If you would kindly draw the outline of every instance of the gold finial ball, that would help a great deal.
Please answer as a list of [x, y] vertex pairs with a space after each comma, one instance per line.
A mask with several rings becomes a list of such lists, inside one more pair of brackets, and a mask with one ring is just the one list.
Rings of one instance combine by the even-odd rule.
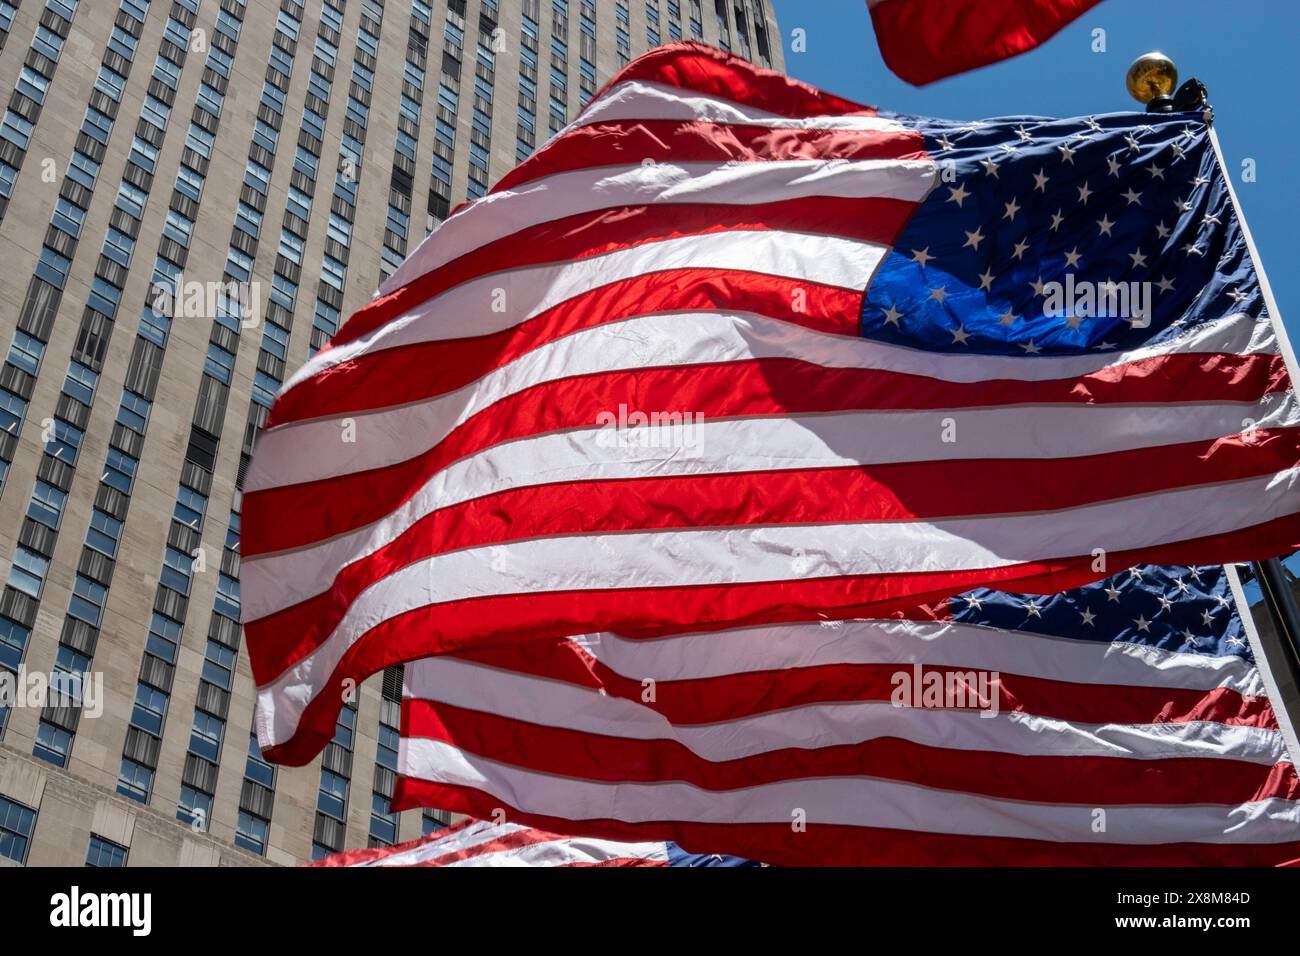
[[1147, 104], [1160, 95], [1171, 96], [1177, 87], [1178, 77], [1176, 66], [1170, 58], [1159, 52], [1152, 51], [1137, 58], [1128, 69], [1126, 80], [1128, 92], [1140, 103]]

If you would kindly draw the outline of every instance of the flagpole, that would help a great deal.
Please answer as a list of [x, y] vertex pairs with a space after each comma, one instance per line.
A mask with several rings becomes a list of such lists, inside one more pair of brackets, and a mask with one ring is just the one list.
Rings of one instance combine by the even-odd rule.
[[[1153, 113], [1202, 110], [1212, 147], [1256, 272], [1275, 337], [1292, 382], [1300, 382], [1300, 366], [1283, 325], [1277, 304], [1233, 184], [1213, 123], [1213, 114], [1204, 84], [1194, 78], [1178, 87], [1178, 72], [1172, 60], [1157, 51], [1138, 57], [1127, 71], [1126, 84], [1131, 95]], [[1254, 623], [1236, 567], [1225, 566], [1262, 671], [1268, 671], [1269, 662], [1282, 665], [1280, 669], [1289, 679], [1287, 686], [1268, 688], [1279, 709], [1300, 715], [1300, 611], [1278, 556], [1251, 564], [1273, 626], [1272, 634], [1260, 633]], [[1295, 721], [1287, 720], [1292, 755], [1300, 754], [1295, 745]], [[1275, 683], [1270, 672], [1268, 682]]]

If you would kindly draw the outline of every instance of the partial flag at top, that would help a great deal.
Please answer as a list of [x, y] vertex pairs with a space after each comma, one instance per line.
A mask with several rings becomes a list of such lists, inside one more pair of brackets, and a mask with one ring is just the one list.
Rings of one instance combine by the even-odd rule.
[[990, 64], [1029, 51], [1045, 41], [1101, 0], [867, 0], [882, 57], [895, 74], [914, 85], [921, 85]]
[[1203, 118], [1192, 114], [951, 122], [879, 113], [704, 46], [678, 43], [633, 61], [560, 136], [432, 233], [324, 350], [286, 383], [258, 440], [244, 491], [243, 609], [258, 697], [258, 740], [274, 760], [305, 763], [331, 738], [344, 687], [392, 664], [462, 650], [599, 632], [653, 634], [826, 618], [875, 617], [977, 586], [1050, 593], [1137, 563], [1216, 563], [1276, 555], [1300, 543], [1298, 410], [1278, 338]]

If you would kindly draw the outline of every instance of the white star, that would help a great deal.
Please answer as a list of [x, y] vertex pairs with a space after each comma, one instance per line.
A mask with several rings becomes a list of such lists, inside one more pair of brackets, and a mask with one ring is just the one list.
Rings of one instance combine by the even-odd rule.
[[1236, 289], [1234, 289], [1227, 292], [1227, 295], [1234, 300], [1234, 302], [1239, 303], [1248, 298], [1248, 294]]
[[1014, 220], [1014, 219], [1020, 208], [1013, 197], [1011, 201], [1005, 204], [1004, 219]]
[[951, 151], [954, 147], [952, 143], [945, 133], [938, 138], [938, 142], [943, 152], [944, 151]]
[[970, 195], [969, 191], [965, 190], [964, 184], [958, 184], [958, 187], [949, 187], [950, 191], [950, 196], [948, 201], [956, 202], [960, 209], [963, 204], [965, 199]]
[[987, 270], [979, 276], [980, 280], [980, 289], [986, 291], [991, 291], [991, 285], [995, 278], [989, 269]]
[[928, 253], [928, 246], [921, 250], [913, 250], [912, 260], [918, 263], [925, 267], [930, 260], [935, 258]]
[[1046, 186], [1049, 181], [1049, 177], [1045, 175], [1045, 171], [1041, 170], [1034, 176], [1036, 191], [1045, 192]]
[[903, 313], [895, 308], [892, 302], [890, 306], [884, 313], [884, 323], [899, 326], [899, 321]]
[[1013, 325], [1011, 324], [1020, 317], [1014, 314], [1012, 310], [1009, 307], [1006, 312], [1000, 314], [999, 317], [1001, 324], [1008, 326]]
[[984, 167], [986, 174], [998, 178], [998, 168], [995, 161], [991, 159], [980, 160], [980, 164]]
[[1130, 579], [1142, 580], [1144, 572], [1138, 567], [1129, 568]]
[[1041, 607], [1031, 600], [1023, 605], [1024, 609], [1028, 612], [1029, 616], [1041, 618]]
[[978, 249], [979, 245], [983, 240], [982, 231], [978, 228], [972, 232], [965, 232], [967, 240], [963, 247], [971, 247]]
[[1189, 201], [1185, 200], [1180, 200], [1175, 202], [1176, 207], [1181, 211], [1185, 213], [1191, 211], [1193, 207]]
[[1013, 257], [1018, 260], [1020, 260], [1029, 247], [1029, 243], [1023, 240], [1018, 242], [1017, 242], [1013, 250]]
[[1046, 285], [1039, 275], [1031, 284], [1031, 286], [1034, 290], [1035, 295], [1039, 296], [1043, 296]]
[[1216, 215], [1205, 215], [1202, 220], [1202, 226], [1211, 224], [1216, 225], [1220, 224], [1220, 218]]
[[1092, 193], [1086, 182], [1078, 188], [1079, 199], [1080, 203], [1086, 203], [1091, 195]]
[[1189, 587], [1182, 578], [1177, 578], [1174, 582], [1175, 587], [1177, 587], [1181, 593], [1186, 593], [1189, 591]]
[[977, 609], [982, 609], [982, 603], [978, 598], [973, 595], [969, 595], [964, 598], [970, 608]]
[[1142, 195], [1138, 193], [1130, 187], [1128, 191], [1121, 194], [1126, 199], [1128, 204], [1131, 205], [1139, 202]]
[[1118, 157], [1112, 156], [1107, 159], [1109, 174], [1119, 178], [1121, 171], [1121, 164]]
[[1167, 277], [1163, 277], [1156, 283], [1161, 292], [1167, 292], [1174, 288], [1174, 282]]
[[1085, 120], [1085, 124], [1094, 132], [1103, 132], [1103, 128], [1099, 122], [1095, 118], [1090, 116]]
[[1201, 613], [1204, 626], [1208, 627], [1212, 626], [1212, 611], [1206, 610]]
[[1134, 623], [1141, 632], [1149, 632], [1149, 627], [1151, 622], [1147, 621], [1144, 616], [1140, 615], [1138, 619], [1134, 619]]
[[1032, 136], [1025, 130], [1023, 126], [1019, 126], [1016, 131], [1017, 136], [1024, 142], [1032, 142]]
[[1035, 341], [1031, 340], [1027, 343], [1022, 343], [1021, 346], [1027, 354], [1039, 354], [1041, 350], [1036, 346]]
[[1063, 161], [1073, 165], [1075, 150], [1071, 149], [1066, 143], [1060, 143], [1057, 147], [1060, 152], [1061, 152]]
[[966, 344], [967, 339], [971, 336], [965, 331], [963, 326], [959, 324], [956, 330], [952, 332], [954, 344]]
[[1246, 642], [1236, 637], [1226, 639], [1225, 644], [1229, 646], [1239, 646], [1244, 647], [1246, 646]]
[[1147, 171], [1151, 174], [1153, 178], [1163, 179], [1164, 171], [1153, 162], [1151, 166], [1147, 167]]
[[1114, 223], [1110, 221], [1107, 215], [1103, 215], [1103, 217], [1097, 222], [1100, 229], [1100, 233], [1103, 235], [1111, 236]]
[[1184, 158], [1185, 152], [1181, 144], [1174, 142], [1171, 147], [1173, 152], [1178, 159]]
[[1085, 608], [1081, 613], [1082, 623], [1089, 626], [1095, 626], [1094, 623], [1095, 614], [1089, 609]]
[[1113, 602], [1119, 602], [1122, 593], [1112, 585], [1110, 585], [1104, 589], [1106, 594], [1108, 595], [1108, 601]]
[[1202, 580], [1202, 575], [1198, 568], [1194, 567], [1189, 567], [1188, 572], [1189, 576], [1199, 582]]
[[1139, 249], [1134, 252], [1129, 254], [1129, 256], [1133, 261], [1133, 266], [1135, 269], [1145, 267], [1147, 258]]
[[938, 301], [941, 305], [947, 294], [945, 285], [937, 288], [931, 289], [928, 299]]
[[1077, 251], [1077, 246], [1065, 254], [1066, 258], [1066, 267], [1071, 268], [1077, 266], [1081, 258], [1081, 254]]
[[1204, 254], [1197, 243], [1193, 242], [1185, 244], [1182, 251], [1189, 255], [1194, 255], [1203, 256]]
[[1158, 602], [1160, 603], [1163, 610], [1170, 610], [1172, 603], [1171, 599], [1162, 594], [1157, 597]]
[[1184, 628], [1182, 632], [1181, 632], [1186, 641], [1194, 645], [1198, 643], [1198, 639], [1192, 633], [1189, 628]]
[[1159, 238], [1164, 239], [1168, 238], [1171, 233], [1170, 228], [1166, 226], [1162, 221], [1156, 228]]
[[1063, 223], [1065, 218], [1060, 210], [1058, 212], [1052, 215], [1051, 231], [1056, 232]]

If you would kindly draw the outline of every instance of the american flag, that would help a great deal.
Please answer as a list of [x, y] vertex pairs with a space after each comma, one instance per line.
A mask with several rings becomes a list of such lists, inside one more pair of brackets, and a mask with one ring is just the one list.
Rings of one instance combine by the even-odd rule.
[[867, 0], [882, 57], [893, 72], [914, 85], [922, 85], [1029, 51], [1050, 38], [1062, 28], [1097, 4], [1100, 0]]
[[480, 647], [608, 631], [635, 636], [823, 618], [878, 617], [978, 586], [1053, 592], [1137, 563], [1205, 563], [1279, 555], [1300, 541], [1297, 410], [1272, 310], [1266, 303], [1205, 122], [1198, 114], [950, 122], [878, 113], [704, 46], [666, 46], [630, 64], [559, 137], [431, 234], [331, 343], [283, 386], [254, 454], [244, 493], [243, 610], [258, 698], [258, 738], [273, 760], [303, 764], [329, 740], [347, 684], [398, 662]]
[[780, 865], [1269, 865], [1300, 862], [1300, 781], [1222, 567], [1138, 567], [1082, 588], [1047, 596], [975, 590], [946, 601], [931, 618], [804, 623], [636, 640], [606, 634], [444, 655], [407, 666], [395, 807], [427, 805], [609, 839], [665, 839], [698, 852], [727, 852]]
[[758, 865], [739, 858], [718, 854], [689, 854], [672, 842], [650, 841], [632, 843], [594, 838], [568, 837], [517, 824], [467, 820], [452, 827], [431, 833], [417, 840], [393, 846], [346, 851], [328, 856], [307, 866], [326, 867], [574, 867], [597, 866], [639, 867], [737, 867]]

